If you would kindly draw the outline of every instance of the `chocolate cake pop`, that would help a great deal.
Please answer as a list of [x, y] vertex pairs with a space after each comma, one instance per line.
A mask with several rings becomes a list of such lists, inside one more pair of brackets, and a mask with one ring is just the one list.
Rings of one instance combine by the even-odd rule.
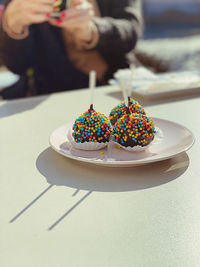
[[[105, 115], [95, 111], [93, 108], [93, 105], [91, 105], [89, 110], [81, 115], [81, 116], [77, 118], [73, 126], [73, 130], [72, 135], [74, 141], [77, 145], [82, 144], [87, 144], [87, 148], [86, 146], [75, 146], [81, 149], [91, 150], [95, 150], [100, 149], [105, 146], [106, 146], [109, 141], [109, 140], [111, 133], [111, 125], [109, 120]], [[97, 145], [101, 143], [101, 146]]]
[[[109, 117], [112, 125], [116, 125], [115, 124], [119, 118], [120, 118], [124, 115], [127, 115], [128, 113], [128, 108], [125, 103], [125, 101], [122, 102], [116, 106], [112, 109], [110, 114]], [[129, 105], [129, 109], [130, 113], [134, 113], [146, 115], [146, 113], [144, 109], [138, 102], [133, 99], [129, 97], [128, 100]]]
[[137, 146], [144, 147], [145, 147], [150, 144], [153, 140], [155, 136], [156, 131], [154, 125], [153, 120], [145, 115], [133, 113], [130, 113], [123, 116], [119, 119], [115, 125], [113, 130], [113, 134], [115, 141], [116, 142], [120, 145], [125, 148], [129, 147], [133, 148]]

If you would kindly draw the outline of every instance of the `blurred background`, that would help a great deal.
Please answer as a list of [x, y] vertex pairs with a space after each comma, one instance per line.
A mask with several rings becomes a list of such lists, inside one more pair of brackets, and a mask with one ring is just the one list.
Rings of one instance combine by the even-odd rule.
[[140, 60], [148, 67], [152, 65], [155, 72], [194, 70], [198, 70], [200, 63], [200, 0], [143, 0], [143, 5], [145, 24], [143, 39], [138, 45], [137, 52]]
[[146, 24], [146, 27], [144, 35], [144, 39], [161, 38], [169, 38], [189, 36], [197, 34], [200, 34], [200, 0], [175, 0], [177, 1], [171, 0], [143, 0], [143, 5]]
[[[136, 49], [136, 56], [138, 61], [144, 66], [157, 73], [175, 71], [187, 71], [198, 70], [200, 65], [200, 0], [143, 0], [143, 9], [145, 25], [143, 36], [139, 42]], [[1, 52], [1, 46], [0, 49], [0, 69], [4, 69]], [[0, 0], [0, 18], [3, 11], [3, 1]]]

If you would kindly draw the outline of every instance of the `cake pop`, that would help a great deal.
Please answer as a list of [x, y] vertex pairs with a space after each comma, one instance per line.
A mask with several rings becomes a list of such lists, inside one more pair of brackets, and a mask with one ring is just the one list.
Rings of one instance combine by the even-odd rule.
[[103, 114], [95, 111], [93, 107], [93, 105], [91, 105], [87, 112], [83, 113], [82, 115], [77, 118], [73, 126], [71, 136], [73, 138], [72, 143], [76, 148], [87, 150], [97, 150], [102, 148], [106, 146], [109, 141], [109, 139], [111, 135], [112, 130], [111, 129], [111, 125], [109, 119]]
[[156, 132], [153, 120], [145, 115], [134, 113], [128, 113], [123, 116], [119, 119], [115, 125], [113, 130], [113, 134], [115, 142], [124, 148], [133, 148], [137, 146], [142, 147], [140, 148], [145, 148], [153, 141]]
[[[128, 113], [128, 108], [125, 103], [125, 100], [118, 105], [113, 108], [110, 113], [109, 117], [112, 125], [116, 125], [115, 124], [119, 118], [120, 118], [124, 115], [127, 115]], [[138, 102], [133, 99], [129, 97], [128, 100], [129, 109], [130, 113], [134, 113], [146, 115], [146, 113], [144, 109]]]

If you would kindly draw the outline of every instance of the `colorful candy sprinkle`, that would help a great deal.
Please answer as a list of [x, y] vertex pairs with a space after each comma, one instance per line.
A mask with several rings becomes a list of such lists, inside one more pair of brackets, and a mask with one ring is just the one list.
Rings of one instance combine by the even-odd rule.
[[117, 122], [113, 130], [113, 134], [116, 142], [122, 145], [122, 146], [129, 147], [127, 146], [133, 147], [138, 145], [142, 147], [147, 146], [154, 138], [156, 132], [153, 120], [151, 118], [141, 114], [135, 114], [137, 113], [133, 114], [127, 114], [121, 117]]
[[75, 122], [73, 126], [73, 131], [72, 135], [75, 141], [75, 142], [79, 143], [90, 142], [97, 142], [102, 143], [108, 142], [111, 134], [111, 125], [109, 120], [105, 115], [95, 111], [94, 109], [89, 109], [89, 110], [81, 115]]
[[[117, 106], [112, 109], [109, 117], [112, 125], [116, 125], [115, 124], [119, 118], [120, 118], [124, 115], [127, 115], [128, 113], [128, 109], [126, 105], [125, 106], [125, 101], [123, 101]], [[131, 98], [130, 97], [129, 106], [130, 113], [134, 113], [146, 115], [144, 108], [136, 101]]]

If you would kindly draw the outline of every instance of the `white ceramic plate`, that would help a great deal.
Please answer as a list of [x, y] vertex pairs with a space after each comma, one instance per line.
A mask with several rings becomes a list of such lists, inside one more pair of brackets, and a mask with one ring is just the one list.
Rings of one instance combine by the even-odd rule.
[[194, 136], [188, 129], [183, 126], [170, 121], [157, 118], [153, 118], [155, 125], [162, 131], [163, 135], [161, 139], [153, 141], [152, 145], [146, 150], [141, 152], [128, 152], [121, 148], [119, 149], [112, 143], [107, 147], [103, 149], [96, 151], [87, 151], [79, 150], [73, 147], [69, 141], [67, 137], [68, 131], [72, 124], [64, 125], [57, 129], [51, 134], [50, 139], [50, 144], [53, 149], [59, 153], [69, 158], [83, 162], [99, 165], [105, 166], [116, 167], [127, 167], [134, 166], [151, 163], [171, 158], [177, 155], [182, 152], [187, 151], [193, 145], [194, 141]]

